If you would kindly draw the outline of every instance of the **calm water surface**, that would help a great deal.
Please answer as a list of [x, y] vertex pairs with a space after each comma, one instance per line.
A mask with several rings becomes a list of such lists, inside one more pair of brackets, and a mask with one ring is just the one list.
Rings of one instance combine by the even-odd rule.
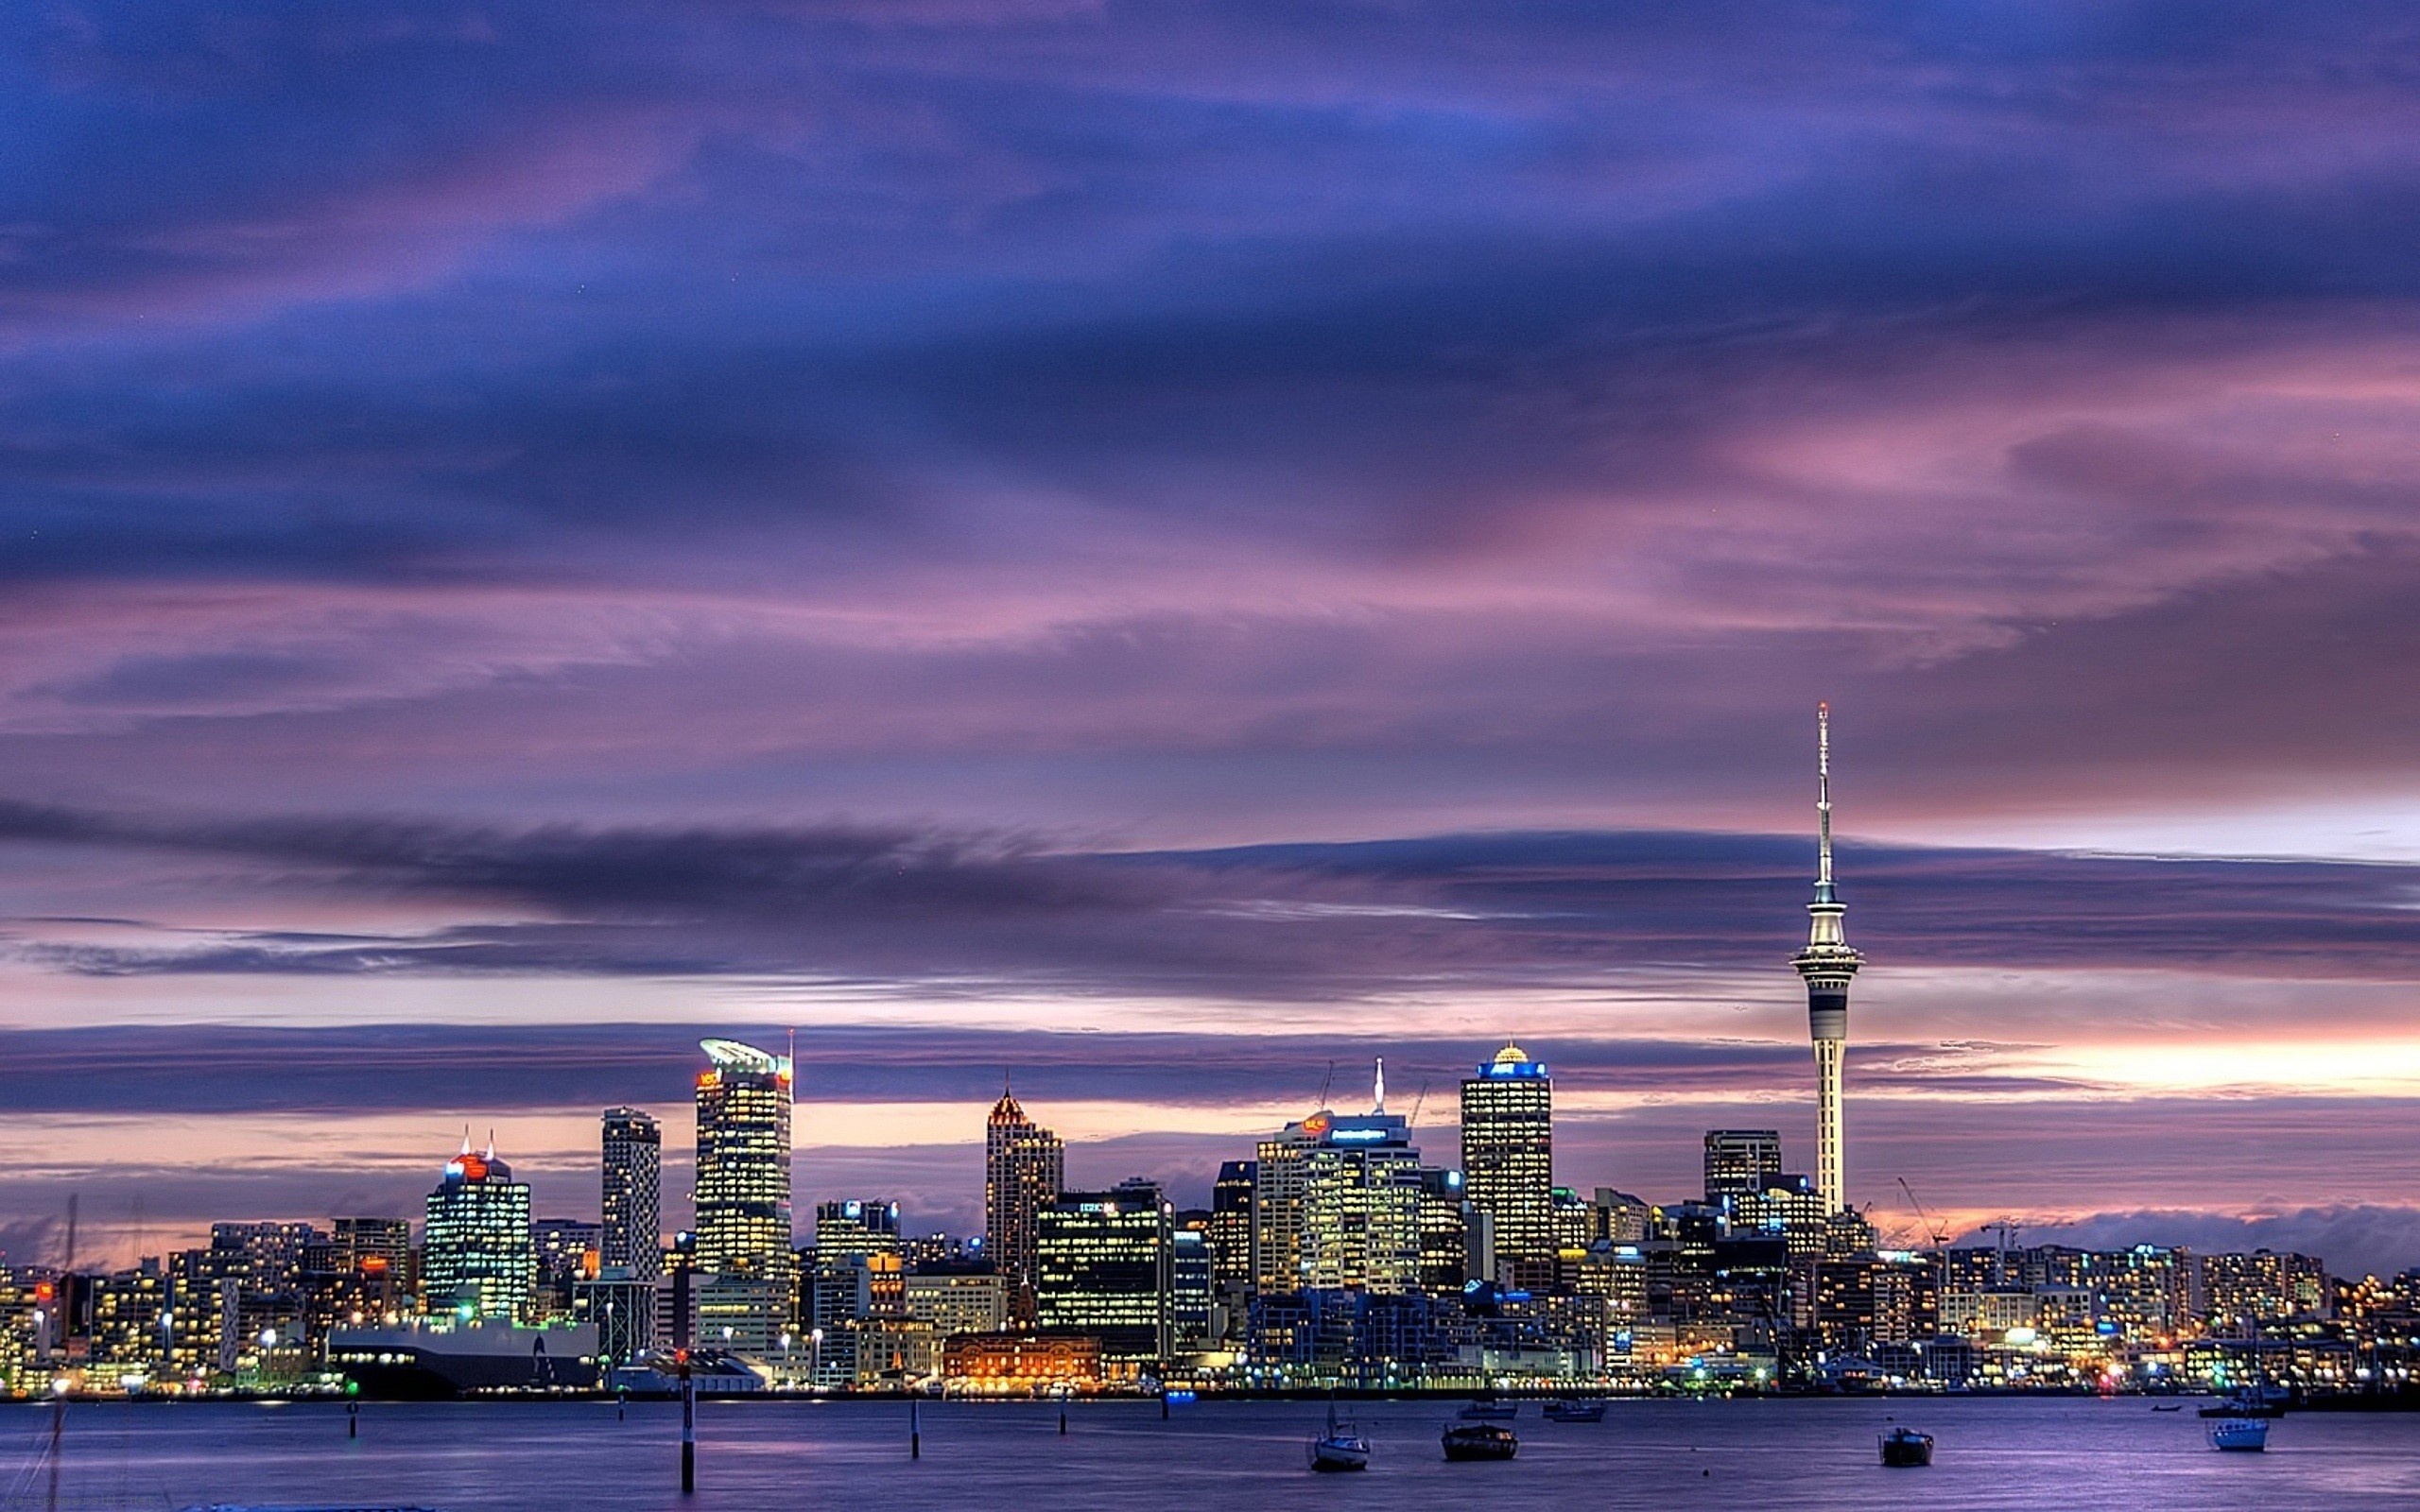
[[[700, 1404], [700, 1493], [678, 1495], [678, 1405], [633, 1402], [620, 1422], [612, 1404], [365, 1404], [358, 1441], [348, 1441], [340, 1405], [79, 1405], [69, 1408], [61, 1507], [175, 1509], [214, 1501], [405, 1503], [443, 1509], [572, 1507], [621, 1512], [685, 1507], [697, 1512], [874, 1502], [893, 1506], [1050, 1512], [1160, 1505], [1240, 1509], [1292, 1505], [1412, 1512], [1494, 1506], [1860, 1508], [1890, 1503], [1971, 1509], [2132, 1505], [2197, 1512], [2259, 1508], [2420, 1507], [2420, 1415], [2304, 1415], [2276, 1424], [2266, 1455], [2222, 1455], [2208, 1450], [2193, 1413], [2153, 1414], [2143, 1400], [1617, 1402], [1600, 1425], [1551, 1425], [1523, 1407], [1520, 1458], [1507, 1465], [1446, 1465], [1436, 1441], [1451, 1403], [1351, 1403], [1377, 1455], [1366, 1475], [1314, 1477], [1305, 1469], [1305, 1444], [1322, 1419], [1319, 1404], [1209, 1403], [1180, 1409], [1164, 1423], [1154, 1403], [1078, 1403], [1063, 1439], [1050, 1405], [926, 1405], [922, 1461], [908, 1461], [904, 1404], [719, 1401]], [[46, 1407], [0, 1407], [0, 1506], [44, 1506], [47, 1480], [20, 1474], [49, 1425]], [[1877, 1465], [1874, 1435], [1893, 1418], [1937, 1435], [1937, 1465], [1927, 1470], [1886, 1470]]]

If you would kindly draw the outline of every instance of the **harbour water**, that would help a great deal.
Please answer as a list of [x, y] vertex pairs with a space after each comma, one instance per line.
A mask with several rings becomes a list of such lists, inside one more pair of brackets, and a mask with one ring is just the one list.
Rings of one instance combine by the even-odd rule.
[[[1858, 1508], [1897, 1502], [1973, 1509], [2141, 1505], [2212, 1511], [2281, 1507], [2420, 1507], [2420, 1415], [2296, 1414], [2278, 1423], [2265, 1455], [2216, 1454], [2192, 1413], [2156, 1414], [2140, 1398], [1621, 1401], [1597, 1425], [1558, 1425], [1523, 1407], [1520, 1458], [1509, 1464], [1447, 1465], [1437, 1446], [1451, 1402], [1374, 1401], [1347, 1404], [1375, 1449], [1368, 1473], [1314, 1478], [1305, 1468], [1305, 1445], [1324, 1421], [1321, 1403], [1207, 1402], [1177, 1409], [1167, 1422], [1152, 1402], [1075, 1403], [1063, 1438], [1055, 1405], [926, 1403], [922, 1410], [924, 1457], [908, 1459], [907, 1406], [890, 1402], [701, 1402], [699, 1493], [678, 1494], [678, 1405], [633, 1402], [621, 1421], [613, 1403], [363, 1404], [354, 1440], [340, 1404], [78, 1404], [68, 1410], [60, 1507], [172, 1509], [215, 1503], [417, 1504], [451, 1512], [499, 1508], [687, 1509], [691, 1512], [852, 1504], [1046, 1512], [1156, 1506], [1251, 1510], [1289, 1504], [1393, 1512], [1469, 1512], [1476, 1507], [1726, 1507]], [[50, 1430], [47, 1407], [0, 1406], [0, 1490], [8, 1511], [46, 1505], [47, 1474], [24, 1474]], [[1886, 1469], [1877, 1463], [1876, 1435], [1895, 1419], [1936, 1435], [1938, 1456], [1929, 1469]]]

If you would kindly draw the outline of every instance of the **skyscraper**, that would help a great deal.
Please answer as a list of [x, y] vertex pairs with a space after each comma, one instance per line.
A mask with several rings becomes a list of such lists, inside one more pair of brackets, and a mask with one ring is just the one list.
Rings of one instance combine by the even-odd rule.
[[725, 1040], [705, 1040], [700, 1045], [711, 1064], [697, 1077], [696, 1270], [709, 1276], [751, 1276], [787, 1282], [795, 1267], [791, 1221], [791, 1141], [792, 1069], [790, 1058]]
[[1843, 925], [1845, 907], [1837, 895], [1832, 871], [1831, 812], [1828, 784], [1828, 704], [1819, 704], [1819, 869], [1811, 902], [1809, 942], [1792, 962], [1806, 987], [1817, 1084], [1817, 1192], [1828, 1211], [1839, 1212], [1844, 1206], [1842, 1078], [1850, 984], [1863, 958], [1845, 942]]
[[[1553, 1228], [1551, 1137], [1551, 1078], [1545, 1063], [1531, 1060], [1517, 1044], [1509, 1043], [1461, 1085], [1461, 1131], [1465, 1196], [1474, 1210], [1488, 1219], [1498, 1280], [1513, 1275], [1518, 1267], [1547, 1267], [1548, 1276], [1556, 1257]], [[1520, 1281], [1527, 1285], [1536, 1273], [1532, 1269]]]
[[661, 1277], [661, 1130], [656, 1121], [647, 1111], [618, 1107], [602, 1114], [602, 1231], [599, 1261], [605, 1267], [617, 1267], [630, 1280], [652, 1280]]
[[1410, 1143], [1407, 1120], [1383, 1111], [1381, 1089], [1369, 1114], [1340, 1114], [1322, 1108], [1260, 1143], [1255, 1167], [1257, 1225], [1263, 1244], [1261, 1289], [1266, 1296], [1306, 1290], [1353, 1290], [1392, 1295], [1417, 1290], [1420, 1284], [1422, 1186], [1419, 1152]]
[[1171, 1211], [1156, 1185], [1136, 1177], [1108, 1192], [1064, 1193], [1040, 1210], [1037, 1229], [1036, 1311], [1040, 1327], [1098, 1336], [1104, 1366], [1127, 1376], [1157, 1366], [1168, 1357], [1172, 1347], [1173, 1229]]
[[989, 1114], [986, 1131], [986, 1250], [1005, 1282], [1011, 1320], [1022, 1323], [1034, 1319], [1040, 1211], [1058, 1197], [1063, 1184], [1063, 1143], [1055, 1134], [1032, 1122], [1007, 1088]]
[[466, 1135], [461, 1151], [446, 1164], [440, 1185], [426, 1196], [423, 1280], [425, 1310], [432, 1314], [516, 1321], [528, 1312], [536, 1277], [529, 1187], [512, 1180], [510, 1165], [495, 1155], [493, 1140], [484, 1152], [474, 1153]]
[[1708, 1129], [1703, 1138], [1704, 1197], [1707, 1204], [1721, 1205], [1726, 1198], [1762, 1192], [1771, 1181], [1777, 1180], [1783, 1173], [1779, 1131], [1768, 1129]]
[[1215, 1281], [1219, 1289], [1238, 1298], [1253, 1289], [1255, 1164], [1253, 1160], [1222, 1161], [1212, 1190], [1211, 1217], [1205, 1233], [1211, 1249]]

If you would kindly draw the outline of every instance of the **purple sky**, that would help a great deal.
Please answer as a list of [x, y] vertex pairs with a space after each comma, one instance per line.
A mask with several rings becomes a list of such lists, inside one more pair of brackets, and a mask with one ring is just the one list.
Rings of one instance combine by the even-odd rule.
[[1562, 1180], [1681, 1195], [1705, 1125], [1770, 1123], [1812, 1153], [1803, 1000], [1785, 962], [1805, 930], [1814, 701], [1833, 702], [1850, 937], [1865, 949], [1851, 1064], [1849, 1194], [1905, 1228], [1896, 1177], [1964, 1222], [2009, 1213], [2071, 1235], [2308, 1244], [2348, 1270], [2420, 1263], [2420, 21], [2407, 6], [1322, 4], [1322, 0], [578, 0], [328, 7], [66, 0], [0, 22], [0, 1247], [39, 1259], [72, 1191], [100, 1248], [166, 1243], [210, 1218], [410, 1210], [466, 1124], [491, 1125], [548, 1211], [594, 1211], [590, 1119], [609, 1100], [657, 1106], [685, 1146], [687, 1048], [700, 1031], [801, 1038], [801, 1195], [898, 1194], [925, 1224], [973, 1220], [979, 1113], [1007, 1067], [1086, 1180], [1160, 1174], [1183, 1190], [1378, 1055], [1443, 1154], [1458, 1073], [1511, 1035], [1562, 1068]]

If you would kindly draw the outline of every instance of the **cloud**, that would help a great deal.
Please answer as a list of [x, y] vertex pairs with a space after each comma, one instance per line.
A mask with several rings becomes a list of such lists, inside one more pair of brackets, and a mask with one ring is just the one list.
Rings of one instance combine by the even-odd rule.
[[[627, 829], [475, 827], [405, 818], [198, 820], [16, 804], [0, 806], [0, 839], [133, 856], [163, 852], [216, 859], [249, 876], [264, 917], [298, 894], [414, 901], [453, 919], [411, 934], [227, 927], [158, 931], [137, 938], [27, 929], [20, 955], [76, 972], [354, 973], [529, 971], [651, 975], [770, 973], [871, 981], [1013, 985], [1084, 992], [1239, 997], [1367, 996], [1457, 981], [1509, 988], [1608, 985], [1651, 970], [1718, 971], [1769, 967], [1787, 945], [1808, 868], [1806, 841], [1789, 837], [1649, 833], [1452, 835], [1390, 842], [1120, 852], [1071, 849], [1033, 834], [902, 828]], [[2321, 863], [2253, 863], [1860, 845], [1844, 852], [1861, 943], [1896, 968], [2160, 969], [2399, 982], [2415, 935], [2408, 868]]]
[[2109, 1249], [2142, 1243], [2187, 1246], [2201, 1253], [2247, 1251], [2257, 1248], [2315, 1255], [2328, 1262], [2331, 1273], [2348, 1277], [2374, 1275], [2391, 1278], [2420, 1263], [2420, 1207], [2362, 1203], [2297, 1207], [2287, 1211], [2243, 1214], [2153, 1210], [2094, 1213], [2079, 1219], [2029, 1230], [2022, 1241]]

